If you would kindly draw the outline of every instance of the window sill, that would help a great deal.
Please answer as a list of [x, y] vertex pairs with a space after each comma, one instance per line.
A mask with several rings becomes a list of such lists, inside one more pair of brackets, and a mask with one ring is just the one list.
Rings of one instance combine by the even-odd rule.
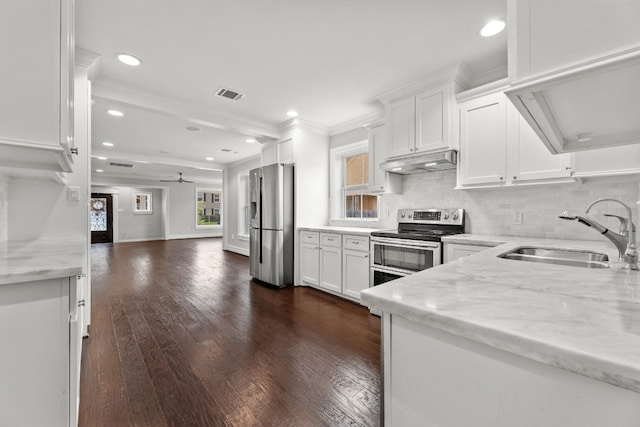
[[201, 230], [199, 229], [205, 230], [210, 229], [208, 230], [215, 229], [221, 229], [223, 228], [221, 224], [217, 225], [197, 225], [196, 224], [195, 229]]
[[131, 212], [135, 215], [152, 215], [153, 213], [153, 211], [133, 211]]
[[330, 221], [341, 221], [360, 222], [379, 222], [381, 218], [331, 218]]

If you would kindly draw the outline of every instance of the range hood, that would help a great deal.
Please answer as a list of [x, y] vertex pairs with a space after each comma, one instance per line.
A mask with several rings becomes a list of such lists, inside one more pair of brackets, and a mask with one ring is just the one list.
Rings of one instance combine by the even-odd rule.
[[452, 169], [456, 168], [457, 158], [457, 152], [454, 150], [448, 150], [444, 151], [434, 152], [419, 154], [415, 154], [401, 157], [391, 158], [380, 164], [380, 168], [386, 172], [391, 172], [399, 174], [409, 174], [420, 173]]

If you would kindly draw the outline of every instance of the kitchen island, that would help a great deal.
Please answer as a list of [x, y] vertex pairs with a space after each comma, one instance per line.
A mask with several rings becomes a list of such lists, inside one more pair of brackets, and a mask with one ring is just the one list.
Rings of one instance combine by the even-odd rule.
[[479, 253], [363, 291], [360, 298], [363, 304], [383, 312], [384, 408], [385, 425], [458, 426], [637, 426], [640, 421], [640, 273], [619, 269], [614, 261], [610, 269], [590, 269], [503, 259], [498, 256], [523, 245], [606, 252], [612, 260], [617, 260], [617, 251], [607, 242], [583, 242], [516, 238]]

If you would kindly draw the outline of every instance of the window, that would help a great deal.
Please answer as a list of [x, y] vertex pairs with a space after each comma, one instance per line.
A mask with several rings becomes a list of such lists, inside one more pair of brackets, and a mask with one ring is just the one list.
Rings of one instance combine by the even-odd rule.
[[222, 224], [221, 217], [221, 193], [219, 190], [198, 188], [196, 191], [196, 228], [201, 228], [218, 227]]
[[244, 171], [239, 173], [238, 174], [238, 215], [237, 232], [238, 236], [247, 239], [249, 236], [249, 227], [250, 215], [249, 211], [250, 207], [249, 200], [249, 171]]
[[332, 218], [337, 219], [378, 219], [378, 196], [369, 194], [368, 181], [369, 173], [368, 141], [364, 141], [332, 150], [332, 167], [333, 171], [331, 175], [333, 182], [332, 186], [334, 196], [332, 202]]
[[152, 214], [152, 193], [133, 192], [133, 214]]

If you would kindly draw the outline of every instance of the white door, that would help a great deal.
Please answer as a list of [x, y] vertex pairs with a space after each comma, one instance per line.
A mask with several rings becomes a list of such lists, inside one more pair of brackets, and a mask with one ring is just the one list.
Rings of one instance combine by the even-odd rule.
[[460, 124], [460, 166], [459, 185], [490, 184], [500, 184], [506, 181], [505, 173], [506, 163], [506, 96], [500, 92], [483, 97], [464, 102], [459, 105]]
[[356, 251], [345, 249], [343, 252], [343, 293], [348, 296], [358, 300], [360, 300], [360, 291], [369, 288], [369, 273], [370, 269], [369, 258], [369, 253]]
[[310, 243], [306, 243], [302, 242], [300, 248], [300, 276], [302, 281], [308, 284], [318, 286], [319, 284], [319, 248], [318, 244]]
[[415, 97], [411, 97], [391, 103], [388, 110], [389, 124], [389, 157], [404, 155], [412, 153], [415, 148]]
[[341, 249], [327, 246], [322, 246], [320, 252], [320, 287], [324, 289], [330, 290], [338, 293], [342, 292], [342, 277], [341, 272], [342, 270]]

